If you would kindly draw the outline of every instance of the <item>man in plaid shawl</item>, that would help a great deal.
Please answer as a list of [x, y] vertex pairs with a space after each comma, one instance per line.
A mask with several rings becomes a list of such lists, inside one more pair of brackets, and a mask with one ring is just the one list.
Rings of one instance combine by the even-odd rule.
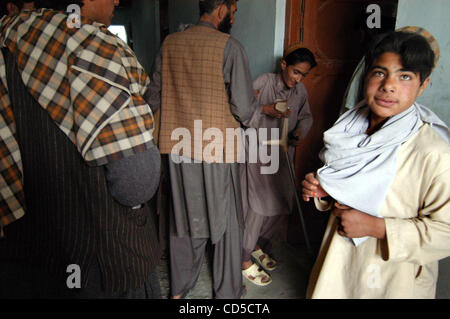
[[[159, 152], [153, 141], [153, 116], [147, 101], [147, 88], [150, 81], [131, 49], [122, 41], [107, 30], [119, 0], [85, 0], [81, 1], [49, 1], [49, 7], [64, 10], [41, 9], [3, 18], [0, 22], [0, 145], [1, 158], [0, 165], [0, 297], [51, 297], [88, 298], [92, 297], [127, 298], [160, 297], [160, 291], [155, 269], [160, 257], [152, 213], [146, 202], [152, 198], [159, 182], [160, 164]], [[74, 13], [68, 16], [65, 9]]]

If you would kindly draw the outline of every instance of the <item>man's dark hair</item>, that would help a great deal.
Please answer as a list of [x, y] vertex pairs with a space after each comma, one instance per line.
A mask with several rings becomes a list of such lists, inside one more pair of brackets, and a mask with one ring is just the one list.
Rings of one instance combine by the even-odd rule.
[[305, 48], [299, 48], [290, 53], [285, 57], [282, 59], [286, 62], [287, 66], [291, 65], [295, 65], [302, 62], [306, 62], [310, 64], [311, 68], [314, 68], [317, 64], [317, 63], [313, 54], [309, 49]]
[[205, 14], [209, 14], [213, 12], [217, 7], [223, 4], [226, 4], [228, 8], [230, 8], [232, 4], [233, 4], [239, 0], [199, 0], [200, 17], [201, 16]]
[[5, 0], [7, 1], [2, 1], [5, 5], [5, 7], [7, 3], [12, 3], [16, 5], [19, 9], [20, 11], [23, 7], [23, 3], [25, 2], [29, 2], [30, 1], [14, 0]]
[[408, 32], [397, 32], [393, 31], [379, 36], [371, 45], [365, 56], [365, 76], [367, 75], [371, 68], [374, 61], [384, 53], [389, 52], [399, 54], [401, 58], [403, 66], [406, 70], [411, 71], [415, 73], [419, 73], [421, 84], [428, 78], [434, 66], [435, 59], [435, 55], [429, 44], [425, 38], [419, 34]]
[[0, 17], [4, 15], [8, 14], [7, 5], [7, 3], [11, 3], [15, 4], [18, 8], [20, 10], [22, 9], [23, 5], [23, 1], [21, 0], [1, 0], [0, 3]]
[[83, 6], [83, 2], [80, 0], [41, 0], [41, 6], [45, 8], [63, 11], [65, 12], [66, 11], [68, 6], [73, 4], [77, 5], [81, 7]]

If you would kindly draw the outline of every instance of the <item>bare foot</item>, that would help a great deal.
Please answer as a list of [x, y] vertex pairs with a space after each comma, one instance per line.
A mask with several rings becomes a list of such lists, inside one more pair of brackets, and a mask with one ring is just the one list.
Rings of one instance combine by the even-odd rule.
[[245, 270], [249, 268], [249, 267], [253, 265], [252, 261], [250, 260], [248, 261], [243, 261], [242, 264], [242, 269]]

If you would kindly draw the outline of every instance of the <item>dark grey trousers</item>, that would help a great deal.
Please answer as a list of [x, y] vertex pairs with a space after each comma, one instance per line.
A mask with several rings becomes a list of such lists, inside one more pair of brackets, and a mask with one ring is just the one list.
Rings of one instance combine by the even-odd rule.
[[170, 159], [169, 164], [172, 194], [173, 209], [170, 221], [170, 247], [171, 291], [172, 295], [185, 294], [195, 286], [200, 272], [208, 241], [212, 244], [213, 252], [212, 268], [213, 276], [214, 298], [220, 298], [233, 299], [240, 298], [242, 294], [242, 284], [241, 261], [243, 224], [241, 192], [238, 175], [239, 167], [237, 163], [229, 164], [187, 163], [176, 164]]
[[[236, 216], [233, 214], [229, 214], [227, 229], [222, 237], [216, 244], [212, 245], [213, 250], [212, 265], [213, 279], [214, 297], [218, 299], [237, 299], [241, 298], [243, 291], [241, 268], [242, 231], [240, 229]], [[206, 246], [209, 240], [208, 238], [202, 238], [180, 237], [171, 234], [170, 239], [170, 257], [171, 283], [172, 295], [185, 294], [194, 287], [198, 279], [201, 269], [206, 250]]]
[[259, 215], [249, 208], [244, 218], [245, 222], [244, 234], [243, 238], [242, 261], [251, 261], [251, 254], [257, 245], [266, 253], [270, 254], [272, 246], [272, 240], [278, 228], [279, 223], [284, 215], [267, 216]]

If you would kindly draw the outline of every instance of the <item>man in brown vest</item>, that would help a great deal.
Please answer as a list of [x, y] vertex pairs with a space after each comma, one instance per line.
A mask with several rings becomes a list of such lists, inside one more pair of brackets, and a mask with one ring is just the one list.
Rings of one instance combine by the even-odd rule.
[[[238, 173], [238, 156], [242, 154], [238, 138], [226, 139], [227, 131], [239, 132], [239, 127], [250, 127], [257, 105], [253, 94], [247, 56], [241, 44], [228, 34], [233, 23], [237, 5], [235, 0], [199, 0], [200, 16], [199, 24], [168, 36], [162, 45], [161, 54], [156, 58], [151, 89], [154, 101], [151, 105], [154, 111], [161, 105], [161, 127], [159, 142], [161, 153], [170, 154], [169, 162], [173, 209], [170, 240], [171, 287], [173, 299], [183, 297], [194, 287], [199, 276], [207, 242], [211, 242], [213, 249], [213, 277], [215, 298], [240, 298], [243, 292], [241, 268], [242, 213], [241, 192]], [[216, 132], [213, 137], [206, 137], [208, 132]], [[207, 153], [214, 148], [214, 156]], [[180, 143], [186, 147], [179, 148]]]

